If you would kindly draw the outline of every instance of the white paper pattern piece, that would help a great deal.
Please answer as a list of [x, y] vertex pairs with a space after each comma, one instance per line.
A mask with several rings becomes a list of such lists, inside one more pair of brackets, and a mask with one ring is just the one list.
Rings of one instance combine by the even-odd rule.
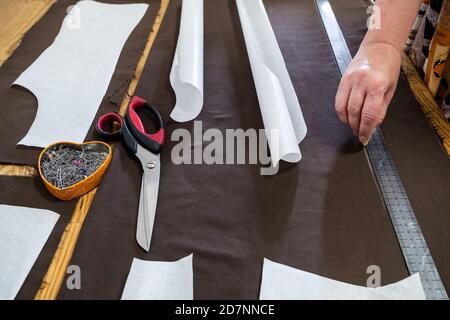
[[176, 104], [170, 116], [174, 120], [178, 122], [184, 122], [192, 120], [198, 116], [203, 106], [203, 91], [204, 45], [203, 0], [183, 0], [179, 35], [172, 68], [170, 75], [170, 81], [176, 95]]
[[58, 141], [67, 141], [81, 143], [85, 138], [108, 87], [124, 44], [133, 30], [143, 17], [148, 7], [148, 4], [127, 4], [121, 5], [105, 4], [93, 1], [85, 0], [77, 3], [64, 19], [61, 29], [51, 46], [47, 48], [31, 66], [21, 74], [14, 84], [19, 85], [31, 91], [38, 101], [38, 109], [36, 117], [26, 136], [18, 143], [22, 145], [44, 147]]
[[271, 153], [273, 167], [277, 166], [280, 160], [296, 163], [300, 161], [302, 157], [299, 146], [300, 142], [305, 138], [307, 130], [298, 99], [269, 19], [264, 6], [261, 0], [236, 0], [239, 14], [250, 62], [257, 93], [262, 116]]
[[17, 294], [46, 242], [60, 216], [52, 211], [4, 205], [0, 205], [0, 300], [13, 300]]
[[396, 283], [376, 288], [370, 288], [349, 284], [319, 276], [314, 274], [290, 267], [264, 259], [262, 281], [260, 295], [260, 300], [425, 300], [425, 294], [418, 273]]
[[134, 259], [132, 265], [122, 296], [122, 300], [193, 300], [193, 254], [174, 262], [145, 261], [138, 259]]

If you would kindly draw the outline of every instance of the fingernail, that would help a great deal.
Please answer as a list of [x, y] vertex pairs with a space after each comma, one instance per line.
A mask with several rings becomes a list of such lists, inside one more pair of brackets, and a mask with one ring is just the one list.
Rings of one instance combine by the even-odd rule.
[[360, 137], [359, 139], [361, 143], [365, 146], [367, 146], [369, 142], [369, 139], [365, 137]]

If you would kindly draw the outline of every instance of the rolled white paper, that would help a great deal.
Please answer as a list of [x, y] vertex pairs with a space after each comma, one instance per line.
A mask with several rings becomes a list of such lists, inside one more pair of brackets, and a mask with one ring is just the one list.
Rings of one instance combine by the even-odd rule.
[[302, 157], [299, 146], [300, 142], [305, 138], [307, 130], [298, 99], [267, 14], [264, 6], [261, 0], [236, 0], [239, 14], [253, 75], [254, 80], [272, 159], [272, 164], [275, 168], [281, 160], [295, 163], [300, 161]]
[[203, 39], [204, 35], [203, 22], [203, 0], [183, 0], [179, 36], [176, 50], [170, 77], [170, 81], [173, 89], [176, 95], [176, 104], [171, 114], [171, 118], [178, 122], [184, 122], [192, 120], [198, 116], [203, 106], [203, 66], [204, 62], [203, 49]]

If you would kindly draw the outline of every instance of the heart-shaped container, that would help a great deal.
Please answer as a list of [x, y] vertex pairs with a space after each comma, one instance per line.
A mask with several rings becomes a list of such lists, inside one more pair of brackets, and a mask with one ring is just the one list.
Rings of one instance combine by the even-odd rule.
[[[80, 144], [69, 142], [60, 142], [50, 145], [41, 152], [38, 162], [38, 168], [40, 176], [50, 193], [59, 199], [66, 201], [79, 197], [95, 188], [99, 184], [111, 161], [112, 157], [112, 150], [109, 144], [99, 141], [91, 141]], [[44, 154], [49, 150], [61, 145], [64, 146], [74, 146], [74, 148], [93, 148], [100, 151], [109, 153], [108, 154], [104, 162], [95, 172], [85, 179], [67, 188], [63, 189], [57, 187], [47, 181], [42, 172], [41, 163]]]

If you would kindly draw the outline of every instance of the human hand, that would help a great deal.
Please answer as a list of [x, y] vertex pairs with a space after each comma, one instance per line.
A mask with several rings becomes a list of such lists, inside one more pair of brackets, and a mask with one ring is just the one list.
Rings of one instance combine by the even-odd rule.
[[336, 101], [335, 108], [340, 120], [350, 126], [354, 134], [359, 137], [360, 142], [365, 145], [369, 142], [372, 136], [374, 129], [380, 125], [384, 119], [389, 105], [395, 92], [400, 71], [401, 61], [401, 54], [399, 50], [390, 44], [380, 43], [371, 43], [362, 45], [343, 76], [336, 97]]

